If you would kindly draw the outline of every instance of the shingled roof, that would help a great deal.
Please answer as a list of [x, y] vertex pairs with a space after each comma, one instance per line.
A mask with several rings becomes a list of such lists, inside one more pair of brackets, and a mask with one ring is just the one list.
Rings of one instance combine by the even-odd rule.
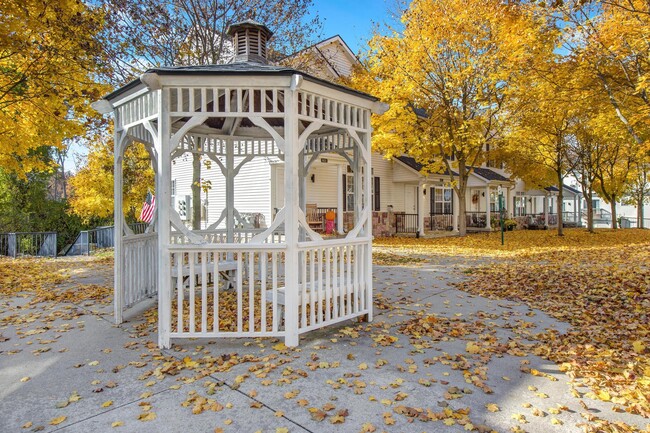
[[[409, 167], [418, 172], [421, 172], [424, 166], [416, 161], [414, 158], [408, 156], [402, 155], [395, 158], [397, 159]], [[449, 175], [449, 171], [445, 168], [444, 172], [442, 173], [430, 173], [433, 174]], [[457, 175], [457, 173], [453, 172], [453, 175]]]
[[485, 179], [489, 181], [510, 182], [510, 180], [502, 175], [488, 168], [480, 167], [474, 167], [473, 170], [476, 174]]
[[[366, 93], [355, 90], [351, 88], [333, 83], [316, 77], [301, 71], [291, 68], [251, 62], [239, 62], [226, 64], [186, 66], [162, 67], [151, 68], [145, 73], [154, 73], [158, 75], [191, 76], [224, 76], [228, 75], [249, 76], [253, 75], [284, 76], [291, 76], [295, 74], [301, 75], [308, 81], [314, 82], [324, 86], [375, 101], [380, 99]], [[136, 79], [107, 95], [102, 98], [110, 101], [125, 92], [141, 84], [141, 79]]]

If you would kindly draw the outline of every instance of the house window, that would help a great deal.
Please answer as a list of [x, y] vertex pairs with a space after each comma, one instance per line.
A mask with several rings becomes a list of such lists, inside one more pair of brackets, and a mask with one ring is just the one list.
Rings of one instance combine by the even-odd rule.
[[490, 192], [490, 212], [498, 212], [498, 194], [495, 192]]
[[514, 216], [522, 216], [526, 215], [526, 198], [523, 196], [516, 196], [518, 197], [514, 197]]
[[[354, 173], [351, 167], [347, 166], [347, 173], [343, 175], [342, 184], [343, 182], [343, 201], [344, 211], [352, 211], [355, 209], [354, 184]], [[377, 211], [380, 209], [380, 184], [379, 177], [373, 177], [371, 179], [371, 209]], [[365, 184], [364, 167], [361, 167], [361, 169], [359, 177], [361, 181], [360, 190], [361, 194], [362, 204], [365, 200]]]
[[431, 189], [430, 193], [432, 202], [431, 205], [432, 213], [440, 215], [449, 215], [453, 213], [453, 194], [451, 188], [436, 187]]

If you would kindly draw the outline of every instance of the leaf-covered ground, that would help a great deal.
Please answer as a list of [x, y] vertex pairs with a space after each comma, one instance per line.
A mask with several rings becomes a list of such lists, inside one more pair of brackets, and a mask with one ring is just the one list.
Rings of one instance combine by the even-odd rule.
[[[468, 271], [469, 279], [457, 285], [466, 292], [497, 299], [507, 299], [523, 302], [573, 326], [569, 332], [531, 332], [524, 327], [515, 331], [523, 337], [535, 341], [534, 352], [560, 364], [577, 386], [587, 385], [586, 393], [574, 388], [575, 395], [615, 402], [614, 409], [650, 417], [650, 230], [599, 230], [593, 234], [575, 229], [567, 230], [565, 237], [558, 237], [555, 232], [519, 231], [506, 233], [505, 245], [501, 245], [500, 233], [480, 234], [466, 237], [429, 240], [408, 239], [404, 241], [381, 239], [376, 244], [401, 254], [418, 256], [437, 255], [481, 256], [490, 259], [489, 263]], [[624, 431], [626, 426], [610, 426], [611, 431]]]
[[216, 432], [463, 432], [650, 432], [648, 417], [648, 273], [650, 233], [641, 231], [602, 231], [594, 235], [571, 229], [563, 239], [550, 232], [507, 232], [505, 248], [496, 234], [440, 239], [379, 239], [375, 245], [375, 317], [372, 323], [348, 322], [304, 335], [299, 348], [289, 349], [278, 339], [176, 340], [171, 350], [159, 350], [156, 343], [157, 305], [153, 299], [128, 312], [124, 325], [112, 326], [112, 258], [0, 260], [0, 416], [0, 431], [117, 431], [140, 432], [174, 430]]

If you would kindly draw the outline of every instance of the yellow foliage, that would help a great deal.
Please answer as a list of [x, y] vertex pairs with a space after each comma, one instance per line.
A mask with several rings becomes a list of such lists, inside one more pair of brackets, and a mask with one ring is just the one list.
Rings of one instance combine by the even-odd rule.
[[63, 147], [63, 140], [85, 135], [85, 123], [88, 117], [97, 116], [89, 105], [109, 89], [94, 82], [94, 76], [98, 69], [95, 57], [102, 51], [93, 38], [104, 20], [99, 10], [91, 10], [86, 3], [74, 0], [56, 0], [48, 1], [26, 0], [21, 1], [5, 1], [0, 4], [0, 78], [0, 166], [21, 175], [34, 170], [43, 170], [48, 168], [33, 152], [43, 146]]
[[[75, 176], [70, 179], [70, 184], [73, 188], [73, 194], [70, 200], [70, 205], [73, 212], [86, 220], [93, 218], [110, 218], [113, 214], [113, 185], [114, 179], [113, 172], [114, 166], [113, 143], [112, 139], [107, 142], [101, 142], [94, 145], [88, 156], [86, 165]], [[139, 143], [133, 143], [125, 150], [123, 168], [123, 212], [133, 220], [139, 215], [148, 190], [154, 191], [154, 173], [149, 155], [144, 146]]]

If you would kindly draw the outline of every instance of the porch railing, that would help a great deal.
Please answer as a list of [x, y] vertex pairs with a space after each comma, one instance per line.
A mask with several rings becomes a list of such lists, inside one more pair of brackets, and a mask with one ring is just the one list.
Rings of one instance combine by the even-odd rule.
[[471, 228], [487, 228], [487, 212], [466, 212], [466, 227]]
[[449, 230], [453, 228], [453, 214], [441, 214], [431, 213], [429, 216], [429, 230]]
[[396, 213], [395, 212], [396, 232], [399, 233], [416, 233], [418, 229], [418, 214]]
[[57, 232], [15, 232], [13, 233], [0, 233], [0, 255], [11, 256], [9, 257], [28, 256], [57, 257]]

